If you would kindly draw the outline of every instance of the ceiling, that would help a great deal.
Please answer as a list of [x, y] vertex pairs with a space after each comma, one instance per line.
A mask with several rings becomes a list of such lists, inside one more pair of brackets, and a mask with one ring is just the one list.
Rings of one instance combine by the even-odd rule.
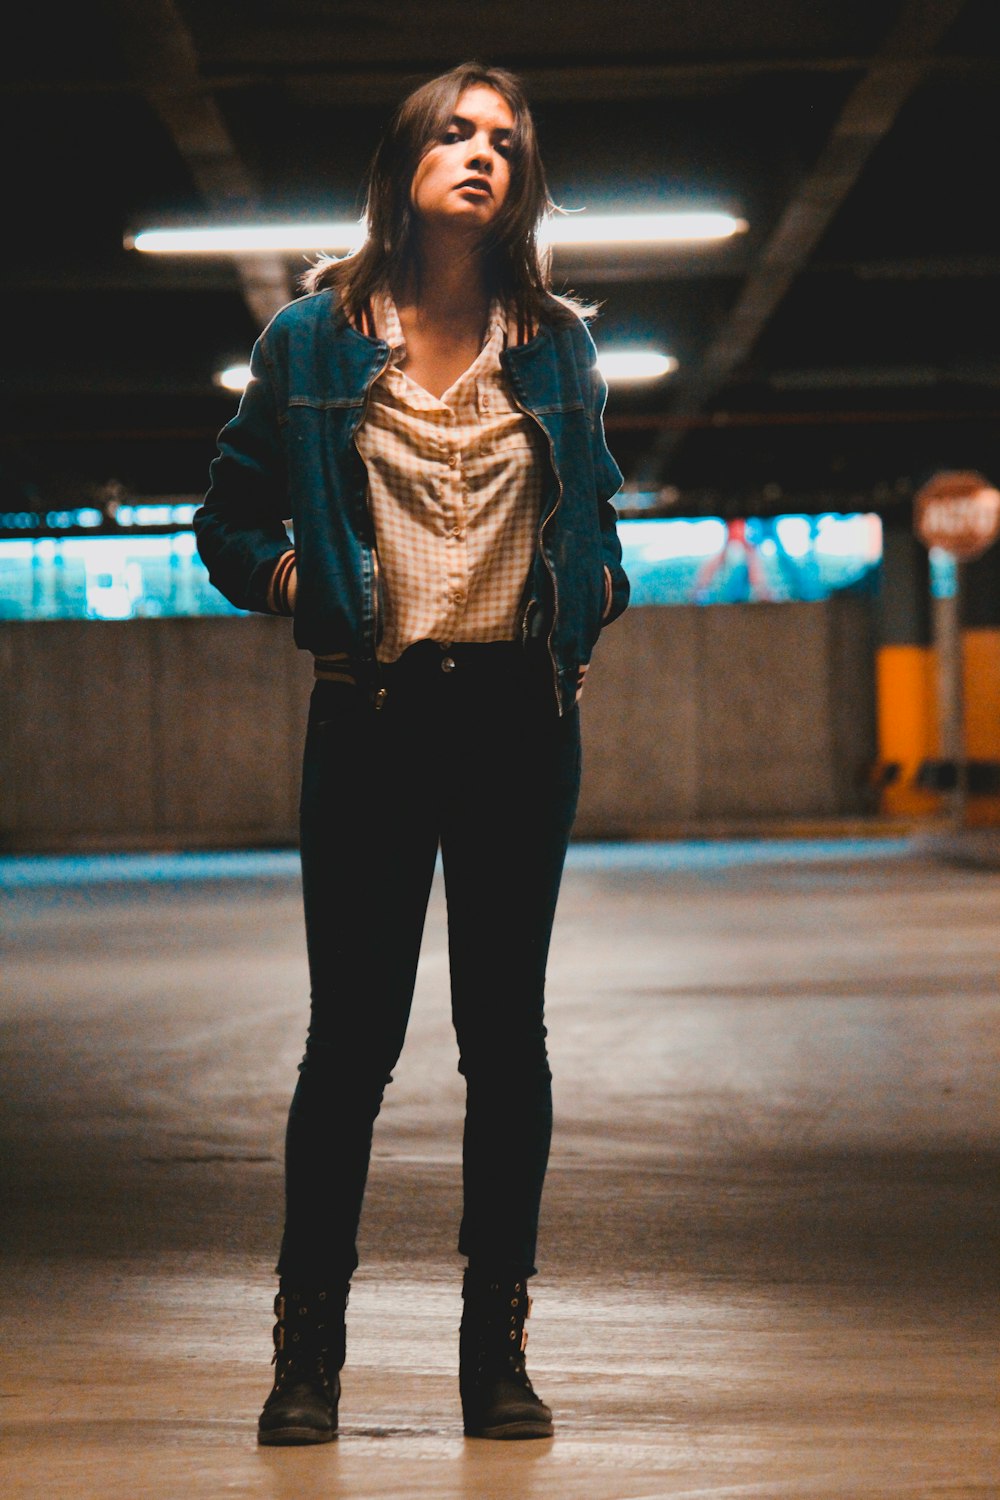
[[556, 282], [603, 304], [594, 335], [603, 346], [640, 343], [673, 353], [678, 372], [647, 388], [615, 387], [608, 405], [609, 438], [632, 493], [653, 494], [668, 515], [875, 507], [889, 518], [907, 515], [913, 489], [939, 467], [978, 468], [1000, 480], [1000, 218], [995, 209], [996, 102], [1000, 71], [1000, 7], [995, 0], [622, 0], [547, 6], [513, 0], [501, 7], [400, 0], [100, 0], [61, 11], [24, 7], [0, 65], [8, 196], [0, 485], [2, 509], [80, 504], [113, 481], [140, 495], [197, 493], [234, 398], [213, 387], [213, 372], [245, 355], [268, 315], [293, 294], [302, 259], [156, 261], [123, 248], [123, 236], [142, 226], [267, 216], [355, 217], [365, 164], [394, 103], [416, 83], [469, 57], [514, 68], [524, 76], [536, 113], [553, 196], [565, 208], [714, 207], [736, 211], [750, 226], [738, 240], [703, 250], [563, 255]]

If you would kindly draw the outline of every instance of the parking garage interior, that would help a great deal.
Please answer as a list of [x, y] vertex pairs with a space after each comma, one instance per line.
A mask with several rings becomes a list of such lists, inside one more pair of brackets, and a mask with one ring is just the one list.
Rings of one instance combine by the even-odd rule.
[[[0, 473], [0, 884], [4, 899], [0, 1128], [6, 1333], [0, 1358], [0, 1475], [10, 1494], [42, 1497], [323, 1496], [377, 1500], [709, 1500], [985, 1500], [1000, 1493], [996, 1414], [1000, 840], [1000, 543], [997, 319], [1000, 237], [990, 191], [1000, 20], [992, 0], [656, 4], [472, 7], [450, 4], [102, 0], [59, 17], [21, 7], [0, 76], [9, 151]], [[451, 1030], [444, 884], [435, 874], [409, 1034], [377, 1131], [348, 1331], [339, 1441], [317, 1450], [259, 1449], [254, 1424], [267, 1387], [285, 1114], [301, 1051], [309, 998], [297, 848], [301, 750], [314, 669], [286, 620], [237, 610], [211, 587], [192, 532], [220, 429], [237, 410], [239, 369], [264, 325], [300, 292], [313, 249], [144, 254], [143, 232], [357, 223], [365, 165], [398, 100], [417, 84], [470, 57], [517, 72], [534, 109], [551, 192], [553, 285], [598, 306], [591, 330], [610, 383], [604, 428], [625, 482], [615, 501], [632, 604], [600, 638], [581, 701], [585, 769], [546, 985], [556, 1118], [531, 1331], [532, 1376], [557, 1414], [551, 1442], [499, 1444], [464, 1437], [457, 1385], [462, 1088]], [[986, 519], [962, 548], [921, 528], [923, 498], [957, 474]], [[727, 215], [733, 231], [713, 240], [628, 239], [639, 215]], [[614, 236], [585, 238], [598, 217], [620, 225]], [[657, 373], [615, 377], [641, 355]]]

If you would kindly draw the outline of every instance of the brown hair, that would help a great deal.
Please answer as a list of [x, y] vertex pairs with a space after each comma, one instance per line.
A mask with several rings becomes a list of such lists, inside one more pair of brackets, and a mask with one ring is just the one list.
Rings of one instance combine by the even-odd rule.
[[416, 263], [415, 215], [411, 201], [411, 183], [422, 156], [447, 130], [462, 92], [481, 84], [493, 90], [508, 104], [515, 122], [509, 143], [510, 189], [484, 246], [487, 280], [492, 294], [503, 300], [518, 318], [529, 325], [543, 317], [562, 322], [573, 314], [586, 317], [593, 310], [568, 298], [554, 296], [551, 287], [548, 252], [538, 244], [538, 229], [552, 207], [531, 114], [520, 80], [508, 71], [468, 62], [422, 85], [401, 102], [377, 149], [368, 172], [365, 211], [367, 238], [359, 250], [342, 259], [322, 258], [303, 275], [301, 285], [308, 293], [332, 286], [348, 316], [355, 317], [373, 294], [402, 288], [419, 269]]

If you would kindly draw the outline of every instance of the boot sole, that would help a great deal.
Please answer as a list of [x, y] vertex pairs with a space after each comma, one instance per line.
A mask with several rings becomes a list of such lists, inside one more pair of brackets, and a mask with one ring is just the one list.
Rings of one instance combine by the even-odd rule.
[[550, 1439], [554, 1436], [553, 1425], [530, 1421], [521, 1421], [477, 1429], [466, 1429], [465, 1436], [470, 1437], [498, 1440]]
[[265, 1446], [292, 1446], [322, 1444], [334, 1441], [339, 1436], [337, 1431], [320, 1431], [314, 1428], [302, 1427], [289, 1427], [275, 1430], [258, 1430], [258, 1444]]

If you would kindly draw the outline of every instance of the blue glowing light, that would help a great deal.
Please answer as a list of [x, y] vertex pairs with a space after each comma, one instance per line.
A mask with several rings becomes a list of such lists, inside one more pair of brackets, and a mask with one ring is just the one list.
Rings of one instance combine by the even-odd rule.
[[[876, 515], [794, 515], [726, 521], [718, 517], [621, 521], [619, 529], [635, 605], [695, 604], [820, 599], [838, 591], [873, 592], [877, 585], [882, 548], [881, 525]], [[240, 614], [210, 584], [189, 526], [194, 504], [167, 503], [119, 508], [117, 518], [125, 534], [36, 536], [28, 524], [7, 527], [19, 535], [0, 540], [0, 618], [127, 620], [132, 618]], [[185, 526], [170, 534], [144, 534], [140, 526]], [[85, 523], [77, 519], [83, 512], [50, 513], [75, 517], [72, 526], [94, 528], [95, 509]]]
[[632, 585], [633, 605], [696, 603], [781, 602], [821, 599], [839, 591], [875, 592], [882, 553], [882, 525], [875, 514], [826, 514], [728, 520], [712, 517], [685, 519], [624, 520], [619, 523], [624, 565]]

